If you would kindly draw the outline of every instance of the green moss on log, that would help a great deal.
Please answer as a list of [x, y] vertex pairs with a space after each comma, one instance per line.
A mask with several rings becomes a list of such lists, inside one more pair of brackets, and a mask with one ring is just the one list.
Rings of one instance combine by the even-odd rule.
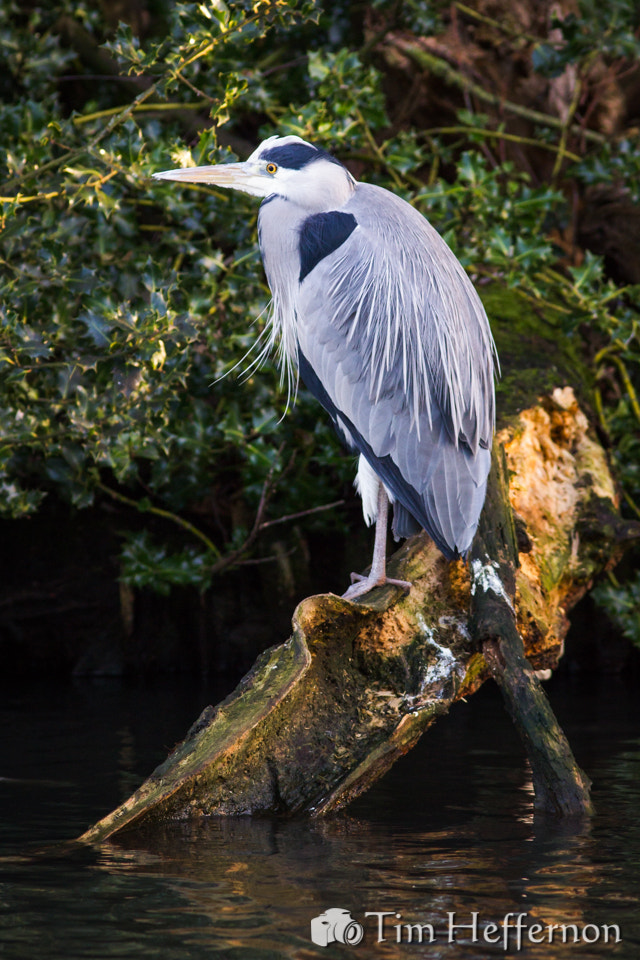
[[481, 297], [490, 320], [501, 363], [501, 375], [496, 385], [497, 395], [498, 427], [504, 426], [521, 411], [532, 405], [538, 397], [549, 394], [557, 387], [569, 384], [573, 387], [582, 405], [590, 405], [593, 375], [580, 358], [577, 344], [562, 332], [558, 325], [549, 321], [542, 308], [536, 309], [516, 290], [494, 283], [480, 288]]

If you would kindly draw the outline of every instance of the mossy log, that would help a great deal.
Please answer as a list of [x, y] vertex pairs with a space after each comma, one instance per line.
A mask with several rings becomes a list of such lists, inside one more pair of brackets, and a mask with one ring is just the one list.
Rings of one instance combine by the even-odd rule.
[[[529, 708], [533, 670], [553, 669], [561, 655], [569, 608], [589, 589], [595, 575], [618, 558], [627, 538], [638, 535], [635, 527], [620, 520], [616, 493], [604, 451], [593, 436], [571, 388], [559, 388], [513, 418], [497, 435], [489, 494], [470, 564], [446, 562], [424, 534], [408, 540], [390, 561], [391, 574], [414, 583], [408, 596], [392, 586], [382, 587], [353, 604], [332, 594], [306, 598], [294, 612], [292, 638], [264, 653], [234, 692], [217, 707], [208, 707], [183, 740], [130, 799], [84, 834], [81, 841], [98, 842], [116, 833], [172, 819], [212, 815], [267, 814], [321, 816], [344, 806], [384, 773], [454, 701], [473, 692], [491, 673], [499, 680], [531, 750], [536, 726], [522, 720], [517, 688], [526, 670]], [[537, 768], [540, 806], [558, 812], [589, 811], [588, 781], [572, 766], [561, 771]], [[564, 775], [578, 783], [573, 809], [561, 790], [547, 789], [544, 778]], [[499, 627], [506, 607], [507, 628]], [[521, 646], [511, 653], [513, 637]]]

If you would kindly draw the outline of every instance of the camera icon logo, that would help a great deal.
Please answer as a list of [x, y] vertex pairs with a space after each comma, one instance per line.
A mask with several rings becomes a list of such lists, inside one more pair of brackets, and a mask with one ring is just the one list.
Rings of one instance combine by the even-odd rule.
[[326, 946], [335, 942], [354, 946], [360, 943], [364, 935], [364, 930], [362, 925], [352, 918], [349, 911], [341, 908], [331, 908], [311, 920], [311, 939], [314, 944], [321, 946]]

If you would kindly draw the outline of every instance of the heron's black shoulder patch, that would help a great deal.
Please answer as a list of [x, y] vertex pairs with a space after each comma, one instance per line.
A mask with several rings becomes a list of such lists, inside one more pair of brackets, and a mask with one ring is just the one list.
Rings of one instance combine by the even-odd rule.
[[303, 281], [319, 262], [343, 244], [357, 226], [357, 220], [352, 214], [339, 211], [332, 211], [313, 215], [304, 221], [300, 230], [299, 241], [300, 267], [299, 283]]
[[271, 162], [288, 169], [299, 170], [313, 161], [321, 158], [338, 164], [341, 163], [325, 151], [308, 143], [292, 143], [270, 147], [260, 154], [260, 160]]

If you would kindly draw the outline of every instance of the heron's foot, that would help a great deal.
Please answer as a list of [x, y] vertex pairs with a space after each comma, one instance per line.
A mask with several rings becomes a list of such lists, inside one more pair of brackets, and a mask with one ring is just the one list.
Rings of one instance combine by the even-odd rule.
[[388, 584], [400, 587], [408, 593], [411, 588], [411, 582], [386, 577], [386, 574], [381, 577], [372, 575], [366, 576], [355, 573], [351, 573], [352, 584], [343, 595], [343, 598], [352, 600], [369, 592], [376, 587]]

